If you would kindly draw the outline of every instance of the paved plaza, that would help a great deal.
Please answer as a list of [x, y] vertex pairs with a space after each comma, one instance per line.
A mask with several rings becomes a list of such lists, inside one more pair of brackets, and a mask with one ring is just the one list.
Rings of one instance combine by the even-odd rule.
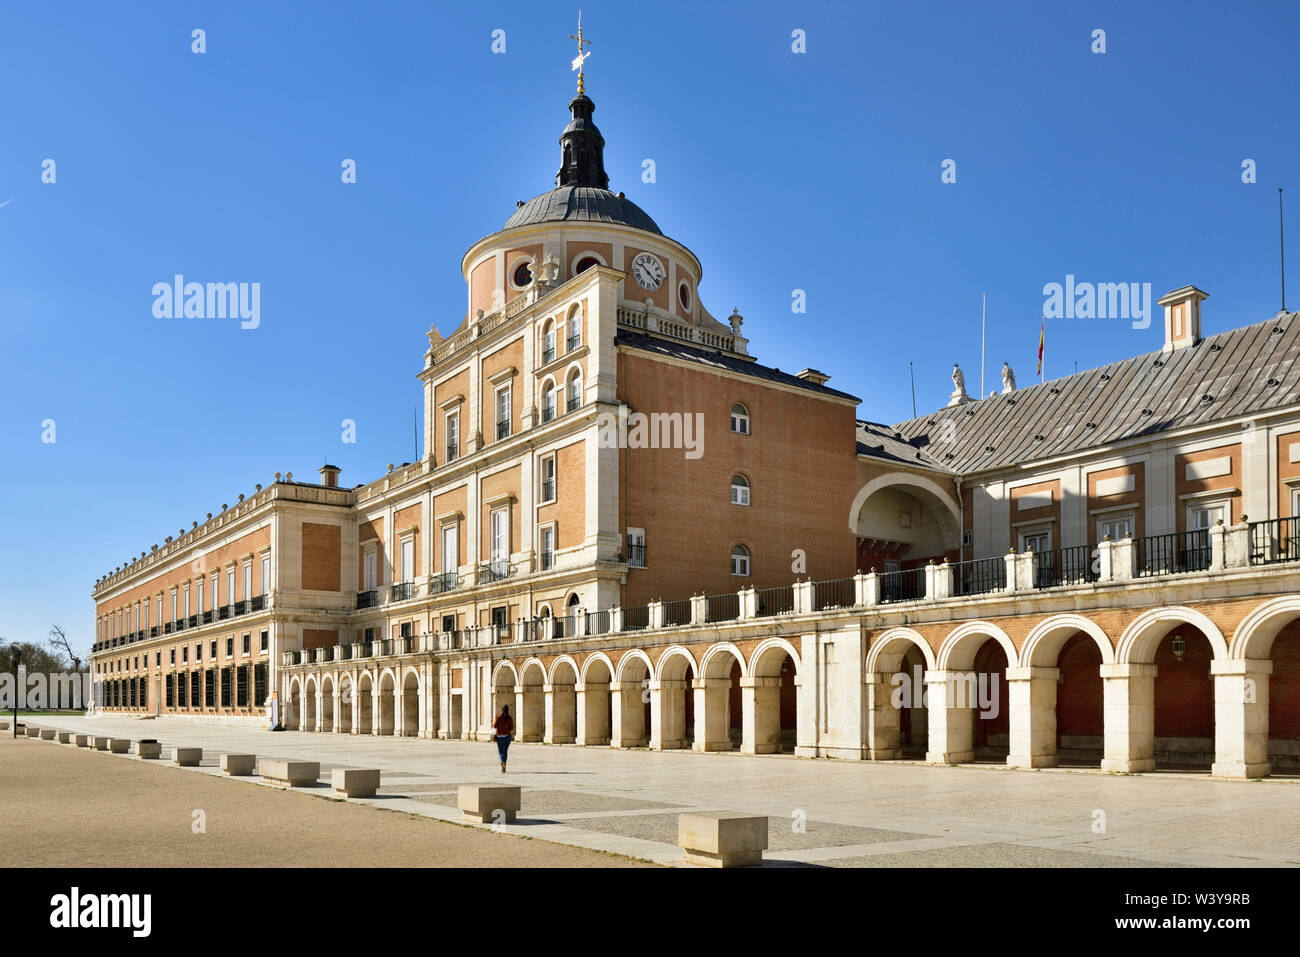
[[[1192, 773], [1117, 775], [1066, 769], [1027, 771], [992, 766], [936, 767], [910, 763], [843, 762], [721, 753], [664, 752], [513, 743], [509, 775], [500, 775], [494, 744], [271, 731], [162, 718], [106, 716], [29, 719], [33, 724], [102, 735], [159, 739], [167, 759], [173, 746], [201, 746], [206, 754], [200, 770], [157, 768], [181, 784], [187, 774], [219, 775], [218, 760], [223, 751], [320, 761], [323, 780], [333, 767], [376, 767], [384, 773], [378, 797], [350, 802], [458, 822], [457, 784], [507, 781], [523, 787], [522, 811], [505, 832], [665, 864], [680, 864], [682, 851], [676, 846], [677, 814], [693, 809], [725, 809], [769, 816], [768, 865], [953, 867], [957, 866], [1172, 867], [1221, 866], [1285, 866], [1300, 863], [1300, 827], [1294, 814], [1300, 780], [1223, 781]], [[250, 787], [257, 778], [221, 780], [231, 790]], [[302, 794], [328, 796], [333, 792], [322, 783]], [[273, 813], [298, 814], [296, 804], [275, 806]], [[137, 760], [102, 754], [105, 760]]]

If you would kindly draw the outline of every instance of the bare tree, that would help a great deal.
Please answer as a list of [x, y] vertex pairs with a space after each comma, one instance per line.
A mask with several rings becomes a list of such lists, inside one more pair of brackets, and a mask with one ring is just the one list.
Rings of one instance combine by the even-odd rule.
[[58, 652], [66, 655], [73, 665], [74, 672], [79, 672], [81, 668], [81, 658], [75, 653], [65, 632], [59, 625], [53, 625], [50, 632], [49, 645]]

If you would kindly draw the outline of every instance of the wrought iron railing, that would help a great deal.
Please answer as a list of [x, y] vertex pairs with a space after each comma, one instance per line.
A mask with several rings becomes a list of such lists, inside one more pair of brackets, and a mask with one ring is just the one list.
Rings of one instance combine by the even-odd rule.
[[373, 607], [377, 604], [377, 591], [372, 589], [358, 593], [356, 605], [357, 609], [361, 609]]
[[973, 595], [1005, 590], [1007, 582], [1006, 573], [1006, 560], [1002, 555], [992, 558], [978, 559], [952, 564], [952, 587], [955, 595]]
[[390, 601], [401, 601], [410, 599], [413, 594], [413, 586], [411, 582], [399, 582], [390, 585]]
[[622, 630], [627, 631], [644, 629], [649, 627], [649, 606], [638, 606], [623, 609]]
[[780, 586], [776, 587], [756, 590], [755, 595], [757, 617], [764, 617], [792, 613], [794, 609], [794, 595], [793, 586]]
[[586, 631], [588, 635], [601, 635], [609, 633], [610, 629], [610, 615], [608, 610], [587, 612]]
[[510, 576], [511, 569], [509, 561], [504, 559], [497, 559], [479, 565], [478, 582], [483, 583], [492, 583], [505, 580]]
[[1082, 545], [1035, 553], [1035, 588], [1044, 588], [1070, 584], [1078, 584], [1097, 581], [1100, 577], [1100, 554], [1096, 545]]
[[1289, 517], [1249, 523], [1250, 547], [1249, 561], [1251, 565], [1271, 564], [1296, 560], [1300, 559], [1300, 517]]
[[890, 603], [923, 599], [926, 593], [925, 580], [925, 567], [921, 566], [911, 569], [885, 572], [879, 576], [880, 596], [880, 603]]
[[814, 610], [820, 610], [853, 607], [856, 603], [855, 579], [849, 578], [813, 582], [813, 588]]
[[1209, 568], [1211, 561], [1211, 548], [1208, 529], [1143, 537], [1132, 540], [1136, 555], [1137, 577], [1142, 577], [1204, 570]]
[[735, 593], [728, 593], [706, 597], [706, 622], [732, 621], [738, 619], [740, 614], [739, 603], [739, 595]]
[[690, 625], [692, 617], [691, 598], [667, 601], [662, 603], [663, 625], [670, 626]]

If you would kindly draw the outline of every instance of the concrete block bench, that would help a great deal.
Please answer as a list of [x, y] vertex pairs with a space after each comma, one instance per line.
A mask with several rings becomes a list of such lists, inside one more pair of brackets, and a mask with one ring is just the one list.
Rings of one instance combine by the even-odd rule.
[[763, 860], [762, 852], [768, 847], [768, 821], [766, 817], [726, 811], [681, 813], [678, 818], [678, 843], [684, 850], [686, 860], [690, 863], [713, 867], [740, 867], [761, 865]]
[[0, 720], [0, 730], [10, 730], [10, 721], [6, 720]]
[[123, 754], [129, 752], [130, 744], [130, 739], [110, 739], [110, 752], [116, 754]]
[[380, 771], [376, 769], [352, 769], [334, 768], [331, 774], [331, 782], [336, 796], [353, 798], [360, 797], [374, 797], [380, 784]]
[[176, 766], [185, 767], [199, 767], [203, 754], [203, 749], [194, 747], [184, 748], [174, 748], [173, 757], [173, 762]]
[[41, 730], [38, 726], [25, 725], [25, 732], [27, 737], [39, 739]]
[[245, 776], [254, 774], [256, 756], [252, 754], [222, 754], [220, 760], [220, 766], [223, 773], [228, 776]]
[[96, 751], [108, 751], [110, 747], [110, 743], [111, 739], [108, 737], [93, 737], [93, 746]]
[[314, 785], [319, 777], [320, 771], [318, 762], [277, 759], [262, 760], [259, 765], [259, 773], [267, 782], [288, 787], [301, 787]]
[[72, 744], [73, 734], [74, 733], [66, 731], [59, 731], [57, 735], [57, 742], [60, 744]]
[[57, 729], [45, 728], [40, 730], [40, 739], [45, 740], [54, 741], [57, 733]]
[[161, 744], [155, 739], [141, 739], [137, 745], [137, 750], [138, 756], [142, 759], [161, 759]]
[[75, 746], [79, 748], [87, 748], [92, 747], [93, 741], [91, 736], [86, 734], [76, 734], [74, 737]]
[[521, 805], [521, 787], [513, 785], [461, 784], [458, 789], [458, 803], [463, 819], [485, 823], [494, 823], [498, 820], [496, 811], [504, 812], [504, 822], [514, 822]]

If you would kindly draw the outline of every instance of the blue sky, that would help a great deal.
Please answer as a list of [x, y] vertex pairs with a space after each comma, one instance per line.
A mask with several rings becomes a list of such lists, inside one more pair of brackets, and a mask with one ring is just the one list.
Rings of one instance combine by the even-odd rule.
[[[499, 228], [516, 204], [552, 186], [572, 86], [573, 16], [536, 3], [144, 3], [8, 4], [0, 13], [0, 424], [6, 546], [0, 556], [0, 637], [40, 640], [55, 621], [88, 646], [95, 578], [283, 470], [308, 478], [328, 458], [351, 486], [413, 457], [412, 418], [429, 323], [448, 333], [464, 314], [460, 258], [473, 241]], [[703, 261], [702, 301], [720, 319], [738, 306], [759, 360], [792, 371], [812, 365], [864, 400], [860, 416], [889, 423], [911, 416], [908, 362], [914, 363], [919, 412], [944, 404], [954, 359], [978, 388], [980, 293], [989, 296], [988, 389], [1006, 358], [1024, 386], [1033, 376], [1046, 282], [1150, 282], [1155, 295], [1191, 282], [1212, 294], [1203, 311], [1206, 333], [1265, 319], [1279, 309], [1276, 187], [1289, 187], [1288, 227], [1300, 240], [1300, 107], [1293, 52], [1300, 16], [1295, 3], [581, 3], [592, 51], [586, 73], [612, 181]], [[1121, 320], [1050, 320], [1046, 331], [1049, 378], [1160, 347], [1160, 316], [1142, 332]], [[261, 325], [154, 318], [151, 286], [178, 273], [199, 281], [261, 282]], [[344, 158], [357, 161], [357, 184], [339, 182]], [[342, 419], [356, 421], [356, 444], [341, 443]], [[792, 290], [806, 290], [807, 313], [791, 312]], [[206, 54], [191, 53], [193, 29], [206, 30]], [[1241, 162], [1255, 160], [1257, 183], [1241, 183]], [[793, 30], [806, 30], [806, 54], [791, 52]], [[1092, 53], [1092, 30], [1106, 30], [1106, 53]], [[657, 182], [641, 182], [643, 159], [656, 161]], [[956, 162], [956, 183], [940, 182], [943, 160]], [[492, 30], [505, 30], [506, 53], [492, 53]], [[55, 160], [56, 183], [41, 183], [44, 159]], [[42, 442], [44, 420], [55, 421], [55, 442]]]

